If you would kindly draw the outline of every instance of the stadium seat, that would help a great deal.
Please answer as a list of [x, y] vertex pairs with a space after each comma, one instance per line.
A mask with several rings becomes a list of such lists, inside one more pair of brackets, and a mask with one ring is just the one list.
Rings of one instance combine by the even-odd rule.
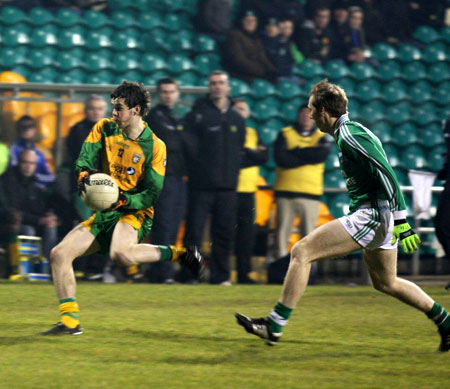
[[215, 40], [210, 37], [206, 35], [199, 34], [195, 39], [195, 41], [194, 48], [196, 52], [201, 53], [212, 53], [217, 52], [217, 49]]
[[418, 131], [419, 135], [419, 141], [422, 146], [427, 149], [433, 150], [437, 146], [444, 145], [444, 139], [442, 131], [440, 126], [438, 123], [434, 123], [423, 128]]
[[450, 82], [448, 81], [439, 85], [435, 90], [434, 95], [436, 100], [439, 105], [444, 106], [450, 104]]
[[427, 45], [440, 39], [440, 36], [438, 32], [433, 28], [429, 26], [424, 25], [419, 27], [418, 27], [413, 34], [413, 37], [423, 44]]
[[426, 170], [427, 166], [427, 162], [426, 159], [425, 154], [421, 147], [417, 145], [412, 145], [402, 150], [401, 155], [401, 161], [403, 168], [409, 170], [413, 169], [418, 170]]
[[113, 84], [119, 84], [123, 82], [123, 81], [142, 82], [143, 78], [142, 75], [139, 71], [135, 70], [129, 70], [127, 71], [118, 73], [118, 74], [114, 76], [113, 80]]
[[378, 70], [378, 75], [381, 81], [388, 82], [402, 77], [402, 72], [401, 67], [397, 61], [392, 60], [388, 60], [388, 61], [383, 62], [379, 65]]
[[344, 89], [348, 97], [351, 98], [355, 96], [356, 94], [355, 89], [356, 91], [355, 82], [350, 78], [348, 76], [337, 81], [336, 83]]
[[443, 167], [444, 163], [444, 159], [440, 153], [437, 153], [433, 150], [427, 154], [427, 160], [428, 170], [438, 173]]
[[331, 197], [330, 195], [330, 197], [328, 205], [330, 212], [331, 213], [333, 217], [338, 218], [347, 214], [348, 214], [349, 210], [349, 205], [350, 201], [348, 195], [345, 193], [340, 193], [342, 194], [337, 194]]
[[231, 95], [234, 97], [250, 96], [251, 97], [253, 96], [253, 92], [249, 85], [245, 82], [239, 79], [235, 78], [232, 78], [229, 80], [229, 84], [231, 88]]
[[141, 57], [141, 69], [145, 74], [149, 74], [158, 70], [166, 70], [167, 66], [166, 62], [162, 56], [155, 54], [151, 53], [147, 53], [142, 56]]
[[256, 79], [252, 82], [251, 87], [253, 91], [253, 97], [258, 100], [263, 99], [269, 96], [275, 96], [277, 95], [277, 91], [274, 85], [268, 81], [261, 79]]
[[397, 147], [392, 144], [386, 143], [388, 144], [383, 144], [383, 147], [389, 162], [392, 168], [396, 169], [401, 167], [401, 163]]
[[116, 51], [137, 50], [141, 48], [139, 34], [138, 30], [133, 29], [124, 30], [120, 31], [114, 33], [112, 37], [112, 49]]
[[28, 28], [21, 28], [24, 26], [20, 24], [16, 24], [18, 25], [8, 27], [4, 29], [2, 33], [2, 37], [3, 45], [10, 47], [15, 47], [23, 45], [29, 45], [29, 37]]
[[162, 16], [158, 13], [153, 11], [149, 12], [148, 11], [139, 14], [138, 23], [139, 28], [143, 31], [146, 32], [154, 30], [155, 28], [162, 27], [163, 23]]
[[60, 8], [56, 14], [55, 19], [56, 23], [58, 23], [62, 28], [62, 29], [71, 27], [79, 25], [85, 25], [84, 20], [80, 17], [79, 13], [74, 10], [75, 9], [67, 8]]
[[35, 72], [31, 72], [29, 78], [28, 77], [28, 82], [37, 83], [55, 83], [58, 76], [57, 72], [51, 67], [47, 67]]
[[293, 122], [296, 120], [297, 116], [298, 109], [303, 102], [304, 104], [303, 100], [299, 99], [298, 100], [294, 100], [290, 102], [286, 102], [281, 105], [281, 116], [285, 121], [289, 122]]
[[58, 68], [62, 71], [67, 71], [72, 69], [84, 67], [84, 60], [83, 62], [84, 52], [80, 49], [73, 49], [67, 51], [61, 52], [57, 57], [57, 64]]
[[325, 169], [327, 172], [330, 171], [334, 171], [340, 169], [339, 159], [337, 154], [335, 150], [332, 150], [329, 155], [326, 161], [325, 162]]
[[107, 50], [100, 50], [86, 53], [85, 60], [86, 68], [92, 72], [96, 72], [102, 70], [107, 70], [112, 69], [112, 65], [111, 61], [112, 57], [111, 52]]
[[170, 52], [170, 48], [168, 42], [166, 34], [163, 29], [156, 29], [150, 33], [143, 33], [141, 40], [141, 46], [144, 52], [149, 52], [159, 54]]
[[11, 71], [26, 78], [26, 79], [28, 78], [30, 73], [30, 69], [25, 65], [16, 65], [14, 66], [9, 68]]
[[138, 53], [134, 51], [126, 51], [117, 53], [113, 56], [112, 61], [113, 62], [112, 67], [113, 71], [118, 74], [133, 70], [140, 70], [140, 57]]
[[397, 103], [403, 100], [407, 99], [407, 89], [404, 83], [400, 81], [396, 80], [383, 85], [383, 95], [385, 102], [392, 104], [393, 103]]
[[424, 81], [420, 81], [415, 83], [409, 87], [408, 91], [408, 95], [411, 100], [413, 104], [418, 105], [433, 100], [432, 87], [428, 82]]
[[260, 122], [265, 121], [269, 119], [275, 118], [279, 116], [279, 112], [277, 108], [271, 104], [264, 101], [260, 101], [255, 104], [252, 110], [253, 116], [254, 118]]
[[156, 71], [143, 77], [142, 81], [144, 84], [145, 85], [151, 86], [155, 86], [158, 80], [164, 77], [168, 77], [170, 75], [166, 72], [168, 71], [157, 70], [159, 71]]
[[332, 80], [337, 81], [344, 77], [350, 76], [349, 75], [349, 70], [347, 66], [342, 61], [336, 60], [332, 60], [327, 63], [326, 68], [326, 70], [325, 68], [328, 77]]
[[174, 52], [181, 54], [188, 55], [193, 49], [193, 45], [190, 39], [182, 34], [175, 34], [170, 37], [168, 42], [169, 44], [170, 49]]
[[57, 80], [59, 83], [68, 84], [81, 84], [85, 83], [86, 75], [82, 69], [73, 69], [59, 74]]
[[438, 117], [437, 118], [435, 110], [429, 108], [423, 105], [415, 108], [414, 113], [413, 120], [417, 127], [423, 128], [433, 123], [434, 122], [438, 122], [443, 119]]
[[356, 62], [354, 63], [353, 63], [350, 69], [350, 73], [352, 77], [358, 81], [366, 81], [366, 80], [376, 76], [376, 72], [374, 68], [370, 65], [366, 63], [360, 62], [361, 63]]
[[31, 50], [28, 55], [29, 61], [28, 66], [33, 69], [37, 69], [38, 70], [45, 67], [52, 67], [56, 65], [56, 52], [52, 47], [48, 47], [43, 49], [42, 48], [38, 48]]
[[[400, 185], [410, 185], [409, 179], [406, 172], [401, 168], [398, 168], [394, 169], [394, 172]], [[389, 161], [389, 158], [388, 159]]]
[[419, 142], [417, 134], [417, 129], [415, 125], [411, 123], [404, 123], [393, 129], [392, 138], [393, 136], [393, 143], [402, 149], [411, 145]]
[[114, 76], [112, 72], [108, 70], [104, 70], [99, 72], [94, 73], [90, 72], [86, 75], [85, 82], [85, 83], [90, 84], [113, 84], [114, 78]]
[[52, 13], [48, 10], [44, 8], [40, 7], [35, 7], [30, 10], [29, 15], [29, 24], [33, 26], [48, 26], [56, 22]]
[[397, 53], [395, 49], [390, 45], [386, 43], [381, 42], [376, 44], [375, 45], [372, 51], [373, 55], [373, 57], [377, 59], [380, 63], [390, 60], [394, 59], [397, 57]]
[[[109, 48], [113, 46], [112, 43], [110, 35], [97, 30], [89, 30], [91, 31], [87, 31], [85, 38], [85, 45], [88, 50], [98, 50], [104, 48]], [[117, 34], [117, 32], [114, 33]]]
[[3, 25], [10, 26], [15, 25], [21, 23], [26, 23], [28, 22], [28, 18], [26, 14], [24, 12], [17, 8], [12, 6], [3, 6], [0, 11], [0, 24]]
[[389, 123], [383, 120], [381, 120], [374, 123], [370, 126], [370, 130], [379, 138], [382, 143], [383, 144], [392, 143], [391, 128]]
[[87, 28], [89, 29], [96, 30], [103, 27], [107, 26], [111, 26], [112, 24], [110, 20], [104, 13], [93, 10], [87, 10], [87, 11], [83, 13], [83, 18]]
[[369, 125], [370, 125], [384, 119], [385, 117], [385, 109], [384, 105], [379, 100], [374, 102], [368, 103], [362, 105], [359, 110], [359, 115], [361, 119], [365, 121]]
[[[269, 126], [263, 124], [257, 127], [258, 134], [261, 142], [266, 146], [271, 145], [274, 143], [280, 131], [280, 128], [276, 128]], [[271, 166], [274, 167], [276, 166]]]
[[30, 35], [30, 45], [35, 48], [42, 48], [48, 46], [55, 46], [58, 42], [59, 29], [54, 25], [49, 25], [47, 26], [39, 26], [34, 29]]
[[112, 24], [116, 29], [120, 30], [132, 28], [136, 28], [138, 27], [137, 22], [133, 14], [129, 12], [123, 11], [116, 11], [114, 12], [113, 12], [110, 19]]
[[307, 79], [311, 79], [314, 77], [322, 77], [325, 75], [325, 71], [321, 65], [311, 60], [305, 59], [305, 60], [295, 67], [293, 71], [294, 74]]
[[398, 51], [398, 58], [401, 62], [405, 63], [420, 60], [421, 58], [421, 53], [419, 49], [415, 46], [411, 44], [407, 43], [402, 43]]
[[9, 69], [15, 66], [20, 65], [24, 65], [28, 63], [28, 50], [26, 46], [21, 46], [17, 47], [3, 47], [0, 54], [0, 67], [3, 68]]
[[361, 107], [361, 104], [359, 100], [354, 98], [355, 99], [351, 99], [348, 104], [348, 111], [350, 114], [352, 118], [357, 117], [359, 117], [359, 111]]
[[347, 186], [346, 185], [341, 172], [339, 169], [334, 169], [329, 171], [328, 170], [325, 174], [324, 179], [324, 186], [327, 188], [344, 188]]
[[432, 64], [438, 62], [444, 61], [447, 59], [446, 48], [445, 44], [438, 42], [440, 43], [430, 44], [428, 45], [424, 48], [422, 56], [424, 61], [429, 64]]
[[370, 80], [366, 82], [359, 83], [356, 89], [356, 94], [361, 102], [367, 102], [372, 101], [381, 97], [380, 90], [380, 86], [377, 81]]
[[85, 47], [85, 38], [84, 40], [85, 31], [83, 27], [79, 26], [74, 26], [69, 28], [61, 28], [58, 38], [58, 47], [65, 49], [71, 49], [77, 47]]
[[190, 25], [190, 23], [188, 19], [183, 15], [170, 12], [165, 14], [163, 26], [162, 27], [171, 32], [176, 32], [180, 30], [181, 29], [189, 29]]
[[186, 56], [181, 55], [177, 54], [172, 54], [168, 57], [167, 61], [168, 65], [168, 69], [173, 73], [177, 75], [181, 73], [186, 71], [195, 70], [193, 62]]
[[450, 68], [447, 62], [438, 62], [440, 63], [431, 64], [433, 65], [429, 66], [428, 71], [427, 71], [429, 79], [432, 83], [439, 84], [444, 82], [450, 80]]
[[446, 43], [448, 46], [450, 43], [450, 26], [445, 26], [441, 29], [440, 33], [442, 41]]
[[220, 63], [220, 59], [217, 55], [213, 54], [199, 54], [194, 58], [195, 69], [200, 76], [205, 77], [209, 75], [212, 71], [219, 68]]
[[181, 86], [196, 86], [198, 83], [198, 78], [195, 72], [191, 71], [181, 73], [177, 78], [178, 83], [179, 82]]
[[283, 80], [279, 82], [278, 81], [277, 88], [278, 94], [281, 100], [289, 100], [293, 98], [296, 98], [303, 95], [303, 91], [302, 90], [298, 85], [287, 80]]
[[410, 120], [411, 116], [410, 117], [410, 112], [409, 105], [397, 104], [396, 105], [392, 105], [387, 107], [385, 117], [386, 115], [386, 120], [387, 120], [393, 125], [403, 124], [404, 123]]

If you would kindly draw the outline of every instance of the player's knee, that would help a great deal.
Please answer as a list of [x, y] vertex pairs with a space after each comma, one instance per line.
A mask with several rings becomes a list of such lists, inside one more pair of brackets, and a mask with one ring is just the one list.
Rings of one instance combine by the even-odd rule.
[[130, 266], [136, 264], [130, 257], [126, 250], [120, 249], [115, 249], [111, 250], [110, 255], [111, 260], [123, 266]]
[[296, 263], [303, 265], [305, 265], [311, 262], [311, 258], [308, 254], [308, 247], [305, 241], [301, 240], [294, 244], [292, 248], [291, 253], [291, 262]]
[[376, 290], [389, 295], [393, 294], [395, 289], [394, 288], [393, 282], [387, 280], [385, 281], [381, 281], [373, 282], [373, 285]]
[[53, 266], [61, 263], [64, 261], [64, 251], [60, 245], [57, 245], [51, 249], [50, 256], [50, 260]]

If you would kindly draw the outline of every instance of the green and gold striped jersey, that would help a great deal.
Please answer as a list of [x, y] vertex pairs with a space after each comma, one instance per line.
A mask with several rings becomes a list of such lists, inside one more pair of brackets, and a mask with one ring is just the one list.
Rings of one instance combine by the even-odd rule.
[[350, 213], [356, 211], [362, 204], [373, 203], [377, 200], [388, 200], [395, 219], [406, 218], [405, 202], [396, 176], [388, 161], [380, 140], [369, 130], [360, 124], [349, 120], [348, 113], [340, 117], [336, 123], [334, 135], [336, 141], [339, 160], [342, 173], [346, 183], [350, 199]]
[[93, 128], [84, 143], [75, 165], [76, 174], [79, 174], [83, 167], [94, 169], [100, 166], [103, 172], [112, 176], [128, 201], [123, 209], [148, 209], [148, 216], [153, 217], [153, 206], [158, 198], [163, 186], [166, 161], [166, 148], [164, 142], [158, 138], [144, 121], [145, 128], [137, 140], [130, 139], [118, 126], [113, 119], [101, 119]]

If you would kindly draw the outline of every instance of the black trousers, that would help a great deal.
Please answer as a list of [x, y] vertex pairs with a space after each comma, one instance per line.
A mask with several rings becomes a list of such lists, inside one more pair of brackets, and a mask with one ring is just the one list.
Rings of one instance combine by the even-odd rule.
[[[175, 245], [180, 224], [185, 215], [187, 202], [187, 183], [183, 181], [181, 176], [165, 176], [164, 185], [159, 198], [155, 206], [155, 211], [154, 220], [152, 228], [151, 239], [152, 244], [159, 245]], [[153, 282], [162, 282], [167, 279], [174, 279], [174, 268], [171, 262], [164, 261], [152, 264], [149, 279]]]
[[208, 215], [211, 214], [211, 233], [212, 249], [210, 265], [211, 274], [210, 283], [217, 284], [229, 280], [230, 274], [230, 253], [233, 241], [236, 218], [236, 191], [208, 191], [191, 189], [188, 196], [189, 200], [188, 211], [186, 222], [185, 246], [194, 245], [201, 247], [204, 229]]
[[237, 266], [238, 282], [244, 282], [248, 279], [248, 274], [251, 270], [251, 258], [254, 244], [255, 228], [255, 193], [237, 193], [237, 223], [235, 244], [236, 266]]
[[434, 222], [436, 235], [445, 252], [446, 258], [450, 260], [450, 182], [447, 182], [443, 191], [440, 196]]

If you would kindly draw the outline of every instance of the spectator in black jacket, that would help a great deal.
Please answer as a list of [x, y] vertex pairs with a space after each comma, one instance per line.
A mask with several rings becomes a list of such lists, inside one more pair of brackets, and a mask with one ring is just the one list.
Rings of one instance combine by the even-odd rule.
[[35, 175], [38, 158], [36, 151], [32, 149], [24, 149], [19, 156], [19, 162], [18, 166], [11, 166], [1, 178], [1, 190], [6, 203], [6, 208], [19, 214], [21, 222], [19, 232], [24, 235], [39, 236], [43, 238], [43, 254], [48, 260], [51, 249], [57, 244], [57, 227], [58, 221], [56, 215], [52, 212], [47, 191], [43, 185], [39, 184]]
[[[179, 100], [180, 94], [178, 84], [173, 78], [163, 78], [157, 81], [157, 93], [159, 102], [148, 114], [144, 119], [155, 134], [166, 143], [167, 157], [167, 164], [163, 189], [155, 206], [155, 213], [151, 236], [152, 243], [162, 245], [175, 245], [180, 224], [185, 215], [187, 196], [187, 187], [186, 147], [182, 121], [173, 113], [173, 108]], [[165, 261], [152, 264], [150, 281], [161, 282], [168, 284], [174, 283], [174, 268], [172, 262]]]
[[198, 99], [185, 119], [185, 131], [189, 133], [195, 141], [195, 154], [190, 162], [189, 181], [189, 200], [186, 224], [185, 247], [196, 245], [201, 247], [204, 227], [209, 214], [211, 214], [211, 230], [212, 250], [210, 266], [211, 270], [210, 282], [215, 284], [230, 285], [230, 263], [229, 256], [233, 239], [233, 234], [236, 218], [236, 190], [245, 137], [245, 122], [233, 106], [232, 102], [229, 97], [230, 87], [227, 73], [220, 71], [213, 71], [209, 77], [209, 94], [205, 97]]

